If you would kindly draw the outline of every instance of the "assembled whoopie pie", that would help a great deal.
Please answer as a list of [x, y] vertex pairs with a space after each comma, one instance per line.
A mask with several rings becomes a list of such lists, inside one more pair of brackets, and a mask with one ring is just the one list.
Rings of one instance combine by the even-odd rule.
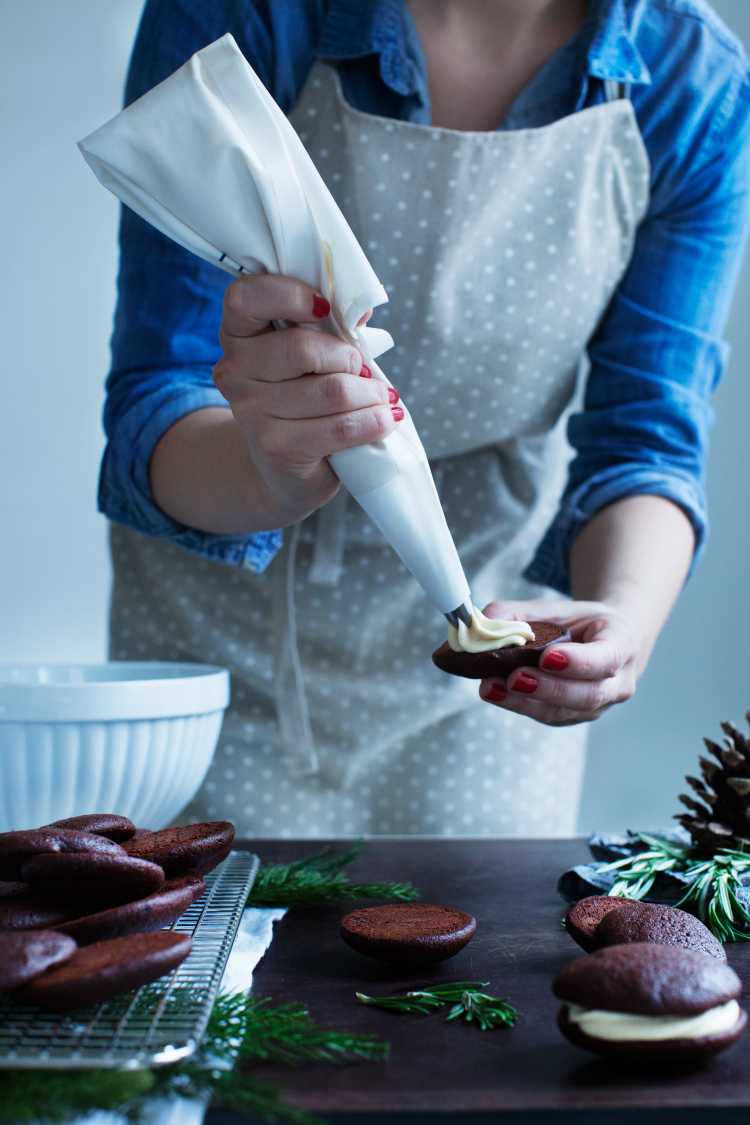
[[535, 639], [524, 644], [475, 653], [453, 650], [447, 641], [432, 653], [432, 660], [436, 666], [447, 673], [471, 679], [483, 679], [491, 677], [505, 677], [519, 667], [538, 666], [545, 650], [553, 644], [571, 642], [570, 632], [562, 626], [551, 622], [528, 622]]
[[553, 993], [564, 1002], [558, 1015], [558, 1025], [565, 1036], [576, 1045], [598, 1054], [654, 1062], [697, 1062], [734, 1044], [746, 1026], [747, 1016], [737, 1003], [743, 989], [740, 980], [731, 968], [707, 954], [675, 946], [635, 942], [601, 949], [568, 964], [553, 980]]
[[476, 920], [469, 914], [456, 909], [419, 903], [409, 903], [356, 910], [345, 917], [340, 924], [340, 935], [345, 942], [358, 952], [379, 960], [403, 964], [424, 964], [442, 961], [455, 955], [471, 940], [476, 930]]

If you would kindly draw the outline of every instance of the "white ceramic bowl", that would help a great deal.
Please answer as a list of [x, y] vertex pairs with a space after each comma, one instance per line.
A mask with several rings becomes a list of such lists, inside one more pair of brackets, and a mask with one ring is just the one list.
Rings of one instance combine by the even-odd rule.
[[180, 663], [117, 662], [95, 665], [0, 665], [0, 831], [29, 829], [66, 817], [95, 812], [112, 812], [130, 817], [140, 826], [160, 829], [176, 817], [197, 792], [211, 762], [229, 697], [229, 673], [224, 669], [207, 665]]

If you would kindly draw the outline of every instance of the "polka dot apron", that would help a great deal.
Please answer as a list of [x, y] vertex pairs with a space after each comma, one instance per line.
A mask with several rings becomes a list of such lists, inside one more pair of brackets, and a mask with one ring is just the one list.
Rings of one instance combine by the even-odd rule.
[[[390, 330], [397, 345], [379, 361], [408, 404], [432, 463], [436, 483], [477, 604], [499, 597], [525, 599], [550, 593], [521, 577], [559, 503], [569, 456], [564, 425], [580, 384], [586, 345], [626, 268], [648, 200], [648, 161], [630, 101], [608, 85], [608, 101], [539, 129], [469, 134], [390, 120], [355, 111], [344, 101], [336, 69], [319, 61], [313, 68], [290, 118], [389, 293], [390, 303], [376, 311], [372, 323]], [[217, 662], [232, 670], [232, 700], [215, 757], [202, 787], [180, 820], [231, 818], [241, 835], [316, 836], [370, 833], [560, 836], [574, 834], [585, 755], [586, 725], [554, 729], [480, 702], [476, 683], [447, 676], [432, 666], [429, 653], [445, 639], [446, 624], [359, 506], [342, 490], [328, 506], [284, 534], [284, 548], [262, 576], [192, 556], [174, 545], [114, 527], [111, 658]]]

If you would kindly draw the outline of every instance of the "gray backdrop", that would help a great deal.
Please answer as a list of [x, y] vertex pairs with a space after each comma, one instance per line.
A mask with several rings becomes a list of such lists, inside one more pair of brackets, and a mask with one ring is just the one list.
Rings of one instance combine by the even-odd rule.
[[[103, 443], [99, 418], [114, 295], [117, 205], [93, 179], [74, 143], [118, 111], [126, 62], [143, 0], [0, 0], [0, 146], [4, 155], [0, 205], [3, 268], [0, 272], [1, 387], [0, 436], [0, 662], [103, 660], [109, 577], [104, 521], [95, 511], [96, 476]], [[716, 735], [721, 718], [741, 719], [750, 702], [747, 670], [750, 653], [750, 442], [750, 270], [745, 268], [729, 328], [733, 354], [728, 376], [713, 401], [717, 412], [708, 479], [712, 534], [703, 563], [681, 598], [661, 638], [635, 699], [594, 724], [580, 830], [657, 827], [678, 810], [676, 798], [684, 771], [693, 770], [703, 734]], [[716, 0], [715, 8], [746, 43], [750, 43], [749, 0]]]

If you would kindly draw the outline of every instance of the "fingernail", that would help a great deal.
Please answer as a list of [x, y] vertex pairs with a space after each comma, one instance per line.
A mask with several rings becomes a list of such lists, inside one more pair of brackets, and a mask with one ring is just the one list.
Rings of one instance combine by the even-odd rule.
[[313, 316], [318, 319], [322, 319], [328, 316], [330, 312], [330, 302], [322, 296], [316, 295], [313, 301]]
[[507, 692], [504, 686], [498, 683], [494, 683], [484, 697], [486, 701], [495, 702], [503, 702], [506, 698]]
[[367, 365], [363, 363], [360, 371], [359, 376], [365, 378], [372, 378], [372, 373], [370, 369]]
[[523, 672], [519, 672], [510, 690], [527, 694], [531, 694], [535, 692], [539, 685], [536, 679]]
[[391, 407], [392, 413], [395, 420], [399, 421], [403, 420], [404, 416], [404, 410], [400, 407]]
[[568, 665], [569, 661], [565, 655], [559, 652], [550, 652], [544, 656], [542, 663], [542, 667], [547, 670], [560, 671], [564, 670]]
[[388, 392], [389, 394], [389, 402], [393, 404], [398, 402], [400, 398], [399, 392], [394, 388], [390, 387]]

